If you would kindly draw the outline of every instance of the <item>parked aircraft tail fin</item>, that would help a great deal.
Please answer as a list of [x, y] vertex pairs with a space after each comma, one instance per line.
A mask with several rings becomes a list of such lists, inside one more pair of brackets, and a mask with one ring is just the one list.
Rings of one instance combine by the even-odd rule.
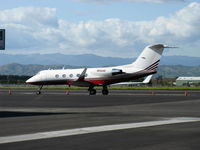
[[143, 84], [148, 84], [150, 81], [153, 75], [148, 75], [150, 76], [147, 76], [143, 82]]

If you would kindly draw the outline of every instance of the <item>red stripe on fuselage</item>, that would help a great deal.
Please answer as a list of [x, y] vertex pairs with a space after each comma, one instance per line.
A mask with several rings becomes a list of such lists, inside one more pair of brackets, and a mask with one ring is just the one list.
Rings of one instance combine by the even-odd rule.
[[88, 82], [98, 85], [103, 85], [108, 81], [110, 80], [87, 80]]

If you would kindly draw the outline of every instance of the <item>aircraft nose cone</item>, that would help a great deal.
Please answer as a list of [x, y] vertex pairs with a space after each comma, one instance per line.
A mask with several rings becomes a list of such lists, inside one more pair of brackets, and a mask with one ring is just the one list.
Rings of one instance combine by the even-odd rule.
[[26, 83], [30, 83], [30, 81], [31, 77], [30, 79], [26, 80]]
[[30, 77], [27, 81], [26, 79], [26, 83], [30, 84], [34, 82], [34, 80], [32, 76], [31, 79]]

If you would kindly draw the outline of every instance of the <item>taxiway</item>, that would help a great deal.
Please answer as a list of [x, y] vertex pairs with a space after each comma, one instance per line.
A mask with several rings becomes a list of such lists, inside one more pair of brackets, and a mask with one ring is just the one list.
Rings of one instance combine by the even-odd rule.
[[114, 90], [107, 96], [98, 95], [90, 96], [82, 90], [72, 91], [69, 96], [63, 91], [48, 90], [44, 91], [42, 95], [35, 95], [34, 91], [20, 90], [14, 91], [10, 94], [5, 90], [1, 90], [0, 93], [0, 149], [4, 150], [11, 149], [20, 149], [18, 150], [33, 149], [68, 149], [75, 150], [92, 149], [113, 149], [117, 150], [134, 149], [138, 150], [165, 149], [183, 150], [200, 149], [200, 95], [199, 91], [189, 91], [188, 97], [184, 95], [184, 91], [172, 91], [168, 90], [154, 91], [153, 95], [151, 91], [133, 91], [129, 90], [121, 91]]

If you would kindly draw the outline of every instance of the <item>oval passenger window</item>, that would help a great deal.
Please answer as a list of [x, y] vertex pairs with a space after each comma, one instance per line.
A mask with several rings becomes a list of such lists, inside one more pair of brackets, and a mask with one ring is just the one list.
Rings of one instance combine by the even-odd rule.
[[59, 75], [57, 74], [54, 76], [57, 78], [59, 78]]

